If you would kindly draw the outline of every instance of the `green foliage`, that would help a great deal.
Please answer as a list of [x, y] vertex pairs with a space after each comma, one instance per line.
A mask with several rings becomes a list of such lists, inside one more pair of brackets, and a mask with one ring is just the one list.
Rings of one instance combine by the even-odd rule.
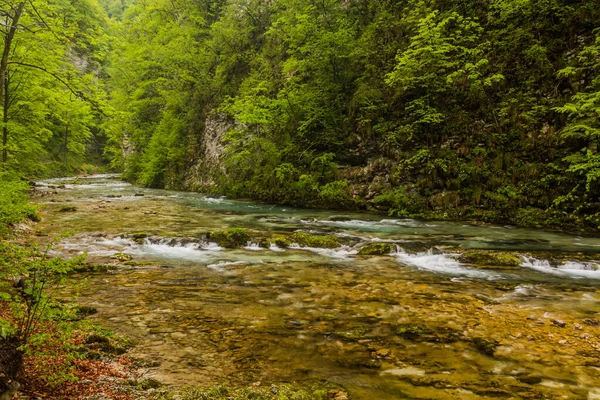
[[[3, 169], [30, 176], [59, 175], [72, 172], [88, 158], [98, 162], [103, 161], [96, 156], [102, 152], [103, 133], [100, 127], [104, 97], [98, 77], [107, 50], [104, 15], [95, 0], [61, 0], [57, 1], [34, 0], [23, 2], [6, 2], [6, 18], [14, 20], [18, 19], [18, 26], [35, 26], [40, 29], [17, 29], [12, 39], [8, 30], [0, 31], [8, 56], [5, 64], [0, 65], [0, 72], [4, 77], [1, 93], [0, 148]], [[19, 15], [19, 4], [23, 5]]]
[[14, 224], [26, 218], [37, 221], [39, 217], [34, 206], [30, 205], [27, 200], [26, 191], [30, 188], [26, 182], [22, 181], [10, 174], [6, 173], [0, 173], [0, 233], [7, 225]]
[[[486, 88], [495, 85], [504, 78], [501, 74], [488, 72], [489, 60], [484, 57], [485, 42], [481, 40], [483, 29], [474, 19], [462, 17], [458, 12], [442, 13], [438, 10], [421, 9], [421, 5], [412, 14], [425, 14], [416, 23], [416, 32], [406, 49], [398, 53], [394, 70], [387, 75], [386, 83], [395, 88], [402, 99], [405, 107], [404, 124], [398, 127], [388, 138], [395, 146], [420, 142], [430, 146], [439, 144], [449, 133], [445, 130], [456, 123], [452, 120], [464, 112], [464, 104], [484, 96]], [[416, 18], [410, 15], [406, 18]]]
[[319, 189], [319, 199], [321, 204], [329, 208], [338, 209], [349, 209], [355, 206], [356, 202], [349, 194], [349, 183], [344, 179], [343, 181], [334, 181], [326, 184]]
[[[61, 326], [60, 321], [72, 319], [71, 311], [55, 301], [51, 295], [56, 288], [66, 282], [67, 275], [77, 266], [84, 262], [85, 255], [65, 262], [59, 258], [48, 258], [48, 253], [52, 245], [24, 247], [3, 240], [0, 245], [0, 263], [4, 267], [0, 271], [0, 301], [8, 302], [10, 314], [4, 314], [0, 321], [0, 340], [16, 343], [19, 356], [24, 354], [34, 356], [38, 363], [61, 357], [61, 364], [51, 363], [51, 367], [44, 370], [40, 376], [53, 387], [76, 379], [69, 369], [70, 361], [81, 356], [66, 344], [66, 338], [71, 336], [71, 326]], [[53, 321], [61, 328], [52, 334], [45, 329], [40, 329], [44, 321]], [[14, 376], [7, 379], [15, 379]]]
[[85, 255], [66, 261], [59, 258], [49, 258], [48, 253], [53, 243], [42, 247], [34, 246], [29, 248], [11, 244], [7, 242], [0, 247], [0, 260], [4, 266], [0, 276], [0, 280], [5, 282], [14, 278], [19, 281], [18, 289], [10, 290], [14, 308], [14, 312], [19, 322], [16, 326], [17, 336], [23, 344], [27, 344], [31, 338], [35, 338], [34, 334], [37, 326], [42, 319], [52, 318], [61, 309], [52, 307], [52, 299], [47, 294], [52, 288], [60, 284], [63, 278], [77, 266], [84, 262]]
[[571, 191], [567, 194], [556, 198], [553, 203], [558, 207], [584, 211], [593, 210], [595, 215], [600, 215], [600, 210], [594, 205], [600, 201], [599, 193], [600, 187], [600, 155], [597, 150], [600, 138], [600, 33], [591, 45], [584, 47], [578, 55], [576, 62], [558, 71], [558, 77], [566, 79], [585, 79], [590, 82], [573, 96], [570, 102], [556, 108], [556, 111], [566, 115], [570, 118], [561, 133], [562, 140], [567, 143], [572, 152], [561, 160], [566, 164], [566, 172], [571, 182]]
[[[357, 2], [290, 0], [262, 1], [216, 0], [197, 2], [150, 0], [144, 2], [104, 0], [103, 5], [112, 17], [112, 30], [116, 33], [107, 82], [115, 114], [104, 126], [109, 135], [107, 152], [115, 167], [124, 168], [126, 178], [151, 187], [207, 189], [233, 196], [310, 207], [356, 208], [371, 205], [395, 215], [446, 215], [518, 222], [531, 220], [517, 215], [544, 216], [549, 208], [565, 212], [596, 230], [600, 203], [597, 197], [600, 162], [597, 156], [599, 72], [597, 24], [600, 6], [589, 0], [571, 2], [494, 0], [487, 2], [402, 1], [398, 2], [372, 0]], [[226, 123], [215, 124], [216, 114]]]
[[426, 204], [425, 200], [420, 196], [414, 192], [407, 193], [405, 189], [401, 188], [396, 188], [396, 189], [389, 191], [375, 197], [373, 201], [376, 206], [386, 208], [390, 216], [395, 216], [404, 217], [417, 215], [421, 213], [425, 210]]

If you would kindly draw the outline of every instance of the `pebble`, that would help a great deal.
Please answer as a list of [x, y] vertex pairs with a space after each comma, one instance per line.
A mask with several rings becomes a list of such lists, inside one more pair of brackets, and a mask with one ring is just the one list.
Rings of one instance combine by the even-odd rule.
[[390, 355], [391, 354], [391, 350], [387, 349], [381, 349], [376, 352], [377, 356], [382, 357], [386, 357]]
[[556, 319], [554, 319], [551, 321], [553, 325], [563, 328], [567, 325], [566, 324], [564, 321]]
[[347, 393], [344, 392], [339, 390], [340, 389], [330, 389], [328, 392], [328, 397], [329, 399], [338, 400], [348, 400], [348, 396]]

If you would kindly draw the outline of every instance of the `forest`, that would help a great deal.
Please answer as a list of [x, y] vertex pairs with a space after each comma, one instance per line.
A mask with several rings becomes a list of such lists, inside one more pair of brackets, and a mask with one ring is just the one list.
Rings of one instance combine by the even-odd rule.
[[600, 300], [600, 2], [593, 0], [0, 0], [0, 399], [206, 399], [323, 400], [423, 398], [599, 398]]
[[306, 207], [379, 210], [391, 215], [446, 219], [469, 219], [531, 226], [564, 227], [580, 230], [597, 230], [600, 225], [598, 119], [600, 96], [600, 7], [594, 1], [538, 0], [445, 1], [323, 0], [207, 0], [203, 1], [163, 0], [7, 1], [2, 3], [4, 50], [0, 69], [3, 104], [2, 169], [29, 178], [106, 168], [122, 172], [126, 179], [147, 187], [190, 190]]

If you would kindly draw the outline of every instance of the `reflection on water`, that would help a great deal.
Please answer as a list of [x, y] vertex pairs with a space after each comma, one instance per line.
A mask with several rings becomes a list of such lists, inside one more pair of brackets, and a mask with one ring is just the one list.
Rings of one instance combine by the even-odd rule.
[[[55, 246], [54, 252], [68, 257], [86, 251], [93, 262], [118, 263], [113, 257], [117, 252], [133, 256], [132, 262], [109, 274], [93, 275], [80, 301], [98, 308], [97, 323], [137, 340], [133, 355], [160, 364], [150, 368], [148, 373], [170, 384], [241, 384], [323, 378], [346, 386], [355, 399], [435, 398], [440, 399], [527, 398], [591, 398], [600, 391], [600, 301], [598, 264], [593, 259], [600, 245], [600, 239], [509, 227], [390, 219], [377, 215], [296, 209], [201, 195], [140, 188], [118, 181], [115, 176], [100, 176], [41, 182], [39, 201], [43, 206], [42, 234], [75, 233]], [[333, 234], [344, 243], [337, 250], [296, 246], [260, 248], [255, 242], [237, 250], [225, 249], [205, 238], [208, 231], [243, 226], [256, 236], [285, 235], [298, 231]], [[462, 265], [456, 254], [467, 248], [523, 251], [522, 268], [500, 270]], [[368, 257], [356, 254], [363, 245], [376, 242], [392, 243], [395, 250], [388, 256]], [[557, 266], [532, 251], [573, 255]], [[60, 212], [65, 205], [76, 207], [76, 212]], [[133, 237], [143, 231], [143, 239]]]

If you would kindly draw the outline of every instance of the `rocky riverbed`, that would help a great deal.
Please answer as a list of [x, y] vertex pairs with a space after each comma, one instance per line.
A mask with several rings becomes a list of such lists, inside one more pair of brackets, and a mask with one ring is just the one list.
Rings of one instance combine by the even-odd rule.
[[98, 310], [90, 319], [132, 339], [136, 346], [130, 351], [151, 377], [175, 387], [223, 384], [237, 386], [322, 380], [344, 387], [351, 399], [433, 398], [438, 399], [533, 398], [600, 399], [600, 273], [598, 260], [599, 238], [506, 227], [391, 219], [369, 214], [336, 214], [327, 211], [301, 210], [194, 194], [136, 188], [109, 175], [39, 183], [36, 200], [42, 208], [43, 221], [37, 227], [40, 241], [71, 230], [73, 234], [54, 245], [54, 254], [70, 257], [86, 251], [91, 264], [111, 266], [91, 274], [79, 301]]

